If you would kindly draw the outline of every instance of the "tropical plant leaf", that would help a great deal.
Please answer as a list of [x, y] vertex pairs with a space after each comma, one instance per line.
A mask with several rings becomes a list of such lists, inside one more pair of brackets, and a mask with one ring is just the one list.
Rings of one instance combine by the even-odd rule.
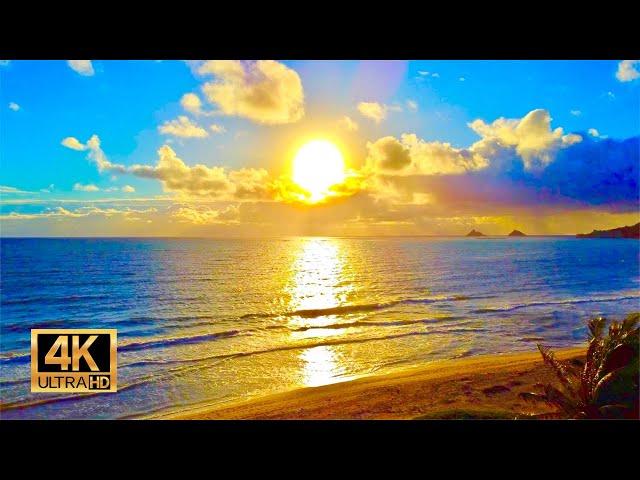
[[629, 407], [626, 405], [615, 404], [613, 405], [605, 405], [598, 408], [599, 412], [603, 418], [616, 419], [625, 418], [626, 413], [629, 411]]
[[562, 362], [557, 360], [552, 351], [548, 348], [538, 343], [538, 348], [540, 351], [544, 361], [547, 365], [551, 366], [560, 381], [571, 397], [578, 399], [579, 395], [572, 379], [572, 375], [570, 369]]
[[586, 360], [582, 375], [581, 382], [583, 385], [584, 394], [588, 397], [594, 386], [590, 383], [599, 367], [599, 350], [602, 344], [600, 338], [592, 337], [588, 345]]
[[550, 385], [545, 385], [545, 396], [547, 401], [557, 406], [567, 414], [571, 416], [575, 415], [576, 413], [580, 411], [580, 405], [556, 388]]
[[524, 401], [544, 401], [557, 407], [567, 415], [573, 418], [640, 418], [639, 368], [640, 334], [640, 312], [628, 315], [622, 322], [612, 321], [605, 333], [606, 319], [599, 317], [588, 322], [589, 340], [585, 363], [580, 373], [567, 363], [558, 360], [550, 349], [539, 344], [538, 348], [545, 364], [551, 368], [560, 381], [562, 390], [547, 384], [542, 395], [528, 392], [519, 395]]
[[613, 321], [609, 331], [609, 335], [604, 339], [603, 344], [598, 348], [599, 366], [595, 374], [594, 373], [591, 380], [592, 390], [592, 395], [595, 395], [595, 391], [599, 382], [612, 370], [607, 367], [607, 360], [612, 353], [619, 345], [628, 344], [633, 349], [632, 358], [638, 356], [638, 338], [637, 329], [623, 333], [623, 327], [621, 323]]
[[602, 337], [602, 335], [606, 321], [603, 317], [598, 317], [593, 319], [588, 322], [588, 327], [590, 332], [590, 336], [597, 339]]
[[606, 375], [611, 372], [620, 368], [622, 368], [631, 362], [634, 356], [634, 349], [629, 345], [623, 344], [616, 345], [606, 358], [603, 367], [603, 373]]
[[610, 324], [609, 328], [608, 341], [611, 342], [617, 342], [623, 331], [622, 324], [616, 321], [614, 321]]

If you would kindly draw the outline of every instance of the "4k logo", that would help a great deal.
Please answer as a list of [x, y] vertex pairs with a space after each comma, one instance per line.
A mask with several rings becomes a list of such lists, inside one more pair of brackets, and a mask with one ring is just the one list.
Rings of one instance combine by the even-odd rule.
[[117, 392], [117, 334], [115, 329], [32, 329], [31, 334], [31, 392], [57, 392], [61, 393], [74, 392]]

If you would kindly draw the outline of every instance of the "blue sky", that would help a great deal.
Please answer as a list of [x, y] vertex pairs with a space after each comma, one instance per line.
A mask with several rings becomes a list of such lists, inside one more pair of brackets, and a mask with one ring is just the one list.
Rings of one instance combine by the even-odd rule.
[[[374, 163], [376, 141], [391, 136], [408, 152], [412, 148], [401, 139], [403, 134], [414, 134], [422, 141], [449, 144], [455, 149], [468, 149], [482, 137], [468, 125], [479, 118], [488, 125], [500, 118], [523, 119], [532, 111], [544, 110], [551, 120], [551, 130], [561, 127], [564, 135], [575, 133], [584, 138], [583, 147], [591, 142], [622, 142], [640, 135], [640, 102], [638, 64], [615, 61], [413, 61], [409, 62], [309, 61], [274, 61], [273, 74], [245, 64], [245, 84], [235, 85], [232, 74], [227, 79], [227, 87], [248, 91], [264, 79], [278, 121], [271, 121], [249, 105], [234, 112], [231, 99], [215, 101], [202, 90], [208, 82], [220, 82], [226, 73], [217, 66], [213, 74], [197, 72], [206, 62], [160, 61], [92, 61], [75, 68], [62, 61], [3, 61], [0, 65], [0, 137], [3, 234], [45, 234], [67, 228], [63, 217], [6, 218], [11, 212], [35, 215], [54, 211], [58, 207], [81, 208], [77, 202], [113, 199], [120, 207], [160, 195], [166, 212], [155, 212], [150, 222], [159, 234], [197, 234], [239, 232], [243, 221], [188, 224], [186, 217], [175, 225], [166, 224], [178, 208], [190, 208], [202, 214], [206, 201], [211, 212], [221, 212], [232, 206], [248, 211], [263, 202], [270, 213], [274, 202], [297, 207], [274, 197], [247, 200], [173, 188], [161, 172], [149, 176], [102, 171], [86, 156], [90, 149], [78, 151], [61, 145], [63, 139], [73, 137], [84, 146], [92, 135], [99, 136], [101, 150], [114, 165], [155, 165], [159, 148], [166, 144], [189, 168], [199, 163], [209, 168], [224, 167], [228, 173], [242, 168], [265, 169], [273, 179], [285, 175], [296, 149], [309, 138], [327, 138], [339, 146], [349, 167], [363, 172]], [[391, 232], [375, 225], [396, 220], [370, 220], [368, 232], [458, 233], [478, 223], [477, 217], [518, 216], [509, 206], [502, 212], [493, 205], [490, 212], [457, 211], [450, 216], [463, 219], [457, 224], [427, 222], [436, 212], [421, 211], [417, 220], [406, 217]], [[135, 221], [121, 222], [113, 215], [85, 215], [67, 219], [83, 232], [87, 220], [86, 233], [123, 234], [141, 232]], [[351, 191], [353, 219], [362, 219], [367, 207], [358, 204], [365, 191], [376, 201], [381, 201], [372, 184], [387, 181], [389, 172], [376, 171], [377, 178]], [[182, 116], [206, 130], [205, 138], [162, 133], [159, 127]], [[376, 103], [386, 114], [380, 121], [359, 111], [360, 102]], [[199, 113], [186, 111], [180, 99], [192, 92], [203, 102]], [[574, 148], [568, 141], [559, 146], [547, 147], [554, 161]], [[351, 218], [342, 211], [328, 234], [344, 231]], [[567, 214], [568, 203], [561, 200], [544, 215]], [[411, 191], [412, 199], [402, 199], [398, 205], [413, 205], [419, 194], [430, 195], [432, 191]], [[359, 128], [351, 131], [340, 123], [346, 115]], [[74, 191], [75, 184], [96, 186], [95, 191]], [[427, 171], [427, 175], [460, 174], [456, 170]], [[575, 209], [595, 211], [587, 198]], [[635, 196], [621, 209], [629, 216]], [[326, 210], [330, 205], [306, 206], [308, 210]], [[300, 84], [299, 98], [293, 96], [297, 78]], [[224, 133], [214, 133], [209, 125], [216, 125]], [[604, 204], [617, 204], [614, 198], [606, 198]], [[136, 191], [123, 193], [125, 184]], [[536, 185], [537, 193], [549, 186]], [[305, 113], [293, 113], [299, 106]], [[337, 204], [346, 199], [331, 198]], [[620, 213], [618, 206], [608, 209]], [[520, 146], [513, 145], [515, 156]]]

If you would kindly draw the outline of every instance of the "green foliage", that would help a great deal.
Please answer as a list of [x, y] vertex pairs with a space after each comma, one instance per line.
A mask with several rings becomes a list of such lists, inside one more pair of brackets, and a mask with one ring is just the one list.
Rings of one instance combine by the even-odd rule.
[[543, 394], [528, 393], [521, 396], [528, 400], [542, 400], [558, 407], [567, 416], [574, 418], [629, 418], [636, 419], [640, 418], [639, 407], [639, 357], [640, 337], [638, 325], [640, 318], [640, 313], [629, 314], [622, 322], [612, 321], [605, 336], [606, 320], [600, 317], [589, 321], [588, 326], [590, 335], [585, 364], [581, 370], [566, 362], [558, 361], [550, 349], [541, 345], [538, 346], [545, 364], [553, 370], [560, 381], [560, 389], [550, 385], [545, 385]]

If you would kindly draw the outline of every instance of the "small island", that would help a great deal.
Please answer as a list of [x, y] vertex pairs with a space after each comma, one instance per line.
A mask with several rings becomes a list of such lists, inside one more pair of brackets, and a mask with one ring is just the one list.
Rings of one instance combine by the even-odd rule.
[[507, 236], [514, 237], [523, 237], [527, 236], [526, 234], [518, 230], [514, 230]]
[[470, 237], [477, 237], [484, 236], [484, 234], [480, 232], [475, 230], [476, 229], [473, 229], [465, 236]]
[[632, 226], [628, 226], [620, 227], [608, 230], [594, 230], [588, 234], [577, 234], [576, 237], [579, 238], [631, 238], [640, 239], [640, 222]]

